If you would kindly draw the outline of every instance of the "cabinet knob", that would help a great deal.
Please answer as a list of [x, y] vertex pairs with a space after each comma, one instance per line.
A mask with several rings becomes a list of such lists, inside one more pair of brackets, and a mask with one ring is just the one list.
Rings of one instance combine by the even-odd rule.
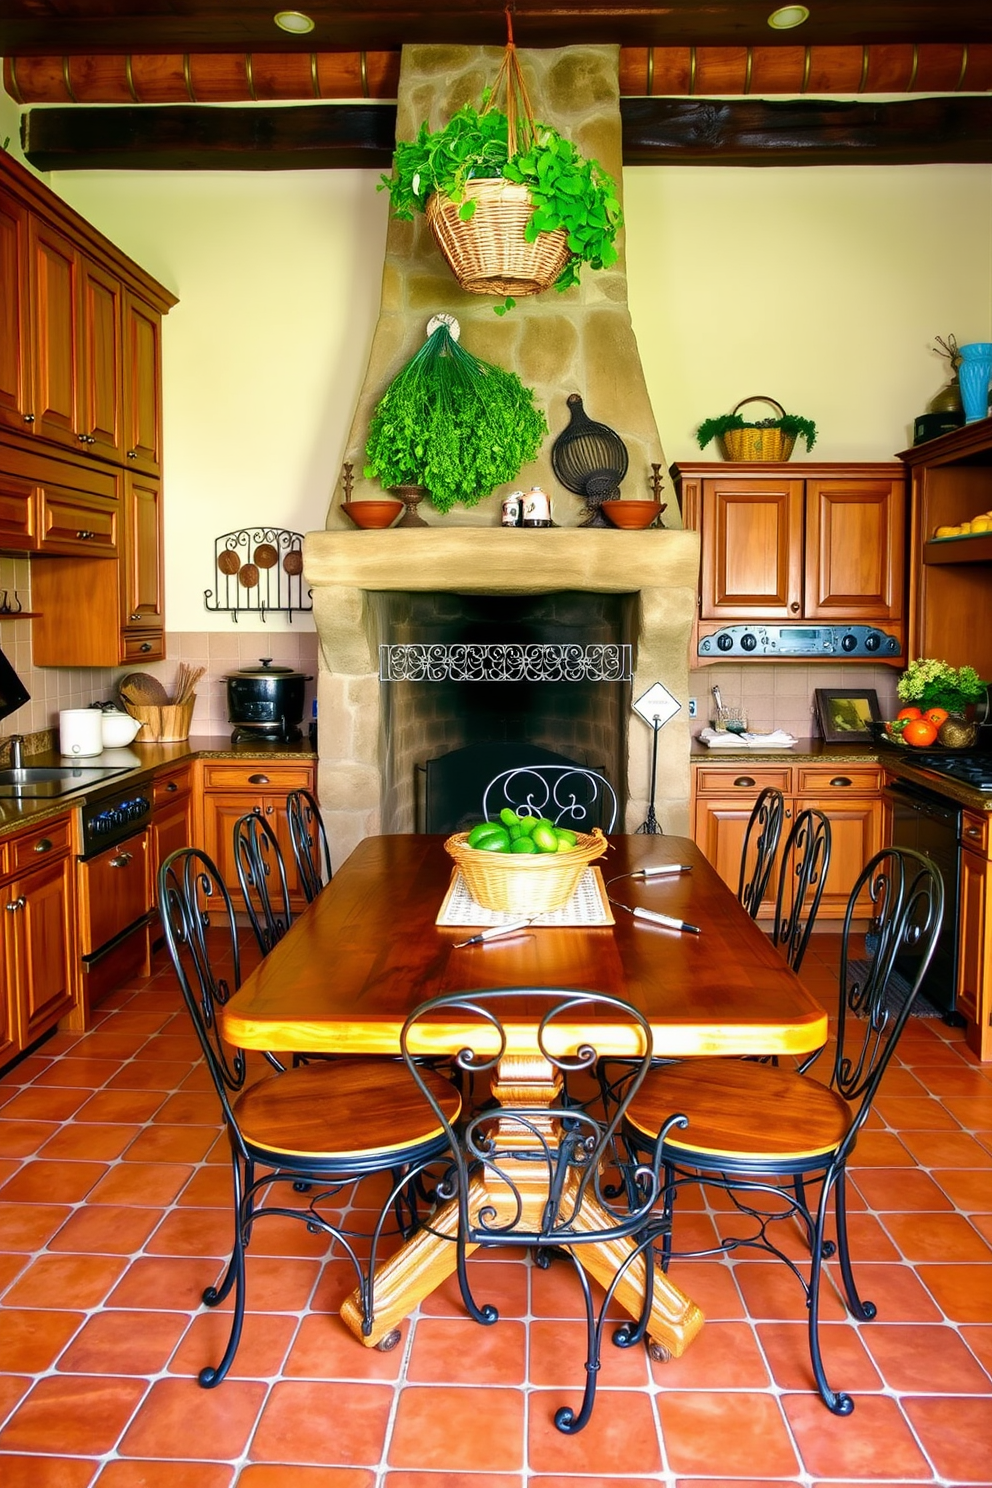
[[851, 787], [852, 781], [849, 777], [843, 776], [836, 776], [829, 781], [830, 786], [835, 787]]
[[130, 460], [135, 460], [138, 458], [136, 450], [128, 450], [127, 453], [127, 458]]
[[255, 785], [266, 785], [270, 784], [270, 780], [268, 776], [260, 773], [261, 774], [255, 774], [249, 777], [249, 783]]
[[129, 852], [123, 852], [109, 860], [109, 866], [116, 869], [126, 867], [133, 859], [133, 855]]
[[791, 808], [786, 808], [784, 812], [784, 817], [787, 819], [791, 819], [793, 814]]
[[76, 538], [79, 540], [91, 540], [96, 534], [91, 530], [81, 529], [76, 531]]
[[15, 912], [23, 908], [26, 902], [25, 897], [22, 895], [15, 900], [7, 903], [5, 907], [7, 912]]
[[52, 850], [53, 844], [51, 840], [46, 838], [42, 838], [35, 843], [33, 849], [35, 853], [46, 853]]
[[753, 787], [756, 783], [755, 778], [748, 776], [738, 776], [733, 783], [735, 787]]
[[144, 653], [151, 651], [152, 647], [152, 643], [146, 641], [140, 645], [140, 651]]
[[173, 793], [178, 790], [178, 784], [174, 781], [169, 781], [165, 788], [167, 792]]
[[790, 605], [790, 611], [795, 614], [800, 612], [801, 607], [798, 601], [793, 601]]
[[25, 414], [23, 417], [23, 421], [28, 424], [33, 424], [35, 421], [35, 414]]
[[139, 621], [143, 618], [140, 612], [135, 612], [130, 615], [130, 619], [133, 623]]
[[265, 809], [265, 814], [270, 816], [273, 812], [273, 808], [272, 805], [268, 805]]
[[965, 835], [969, 837], [978, 838], [982, 837], [982, 828], [972, 826], [967, 828], [966, 827]]

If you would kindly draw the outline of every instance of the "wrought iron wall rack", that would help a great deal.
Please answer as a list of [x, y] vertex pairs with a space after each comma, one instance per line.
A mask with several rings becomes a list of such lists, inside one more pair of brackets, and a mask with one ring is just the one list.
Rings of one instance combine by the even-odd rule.
[[287, 613], [291, 624], [294, 612], [312, 612], [312, 591], [303, 587], [302, 534], [286, 529], [258, 526], [232, 531], [215, 539], [214, 563], [216, 588], [204, 590], [205, 606], [209, 611], [229, 612], [236, 624], [240, 613], [256, 615], [264, 622], [270, 612]]
[[627, 644], [522, 643], [456, 644], [409, 643], [379, 646], [379, 679], [384, 682], [625, 682], [633, 679], [632, 646]]

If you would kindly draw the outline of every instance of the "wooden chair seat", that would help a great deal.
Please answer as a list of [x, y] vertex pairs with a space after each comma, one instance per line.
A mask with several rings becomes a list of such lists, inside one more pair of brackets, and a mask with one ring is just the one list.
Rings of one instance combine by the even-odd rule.
[[[414, 1147], [438, 1138], [444, 1129], [404, 1064], [372, 1059], [351, 1059], [293, 1069], [263, 1079], [242, 1092], [233, 1109], [242, 1134], [249, 1146], [284, 1156], [305, 1158], [309, 1163], [343, 1161], [359, 1156], [365, 1164], [372, 1157]], [[461, 1097], [452, 1085], [431, 1070], [424, 1070], [423, 1079], [451, 1123], [460, 1115]]]
[[847, 1134], [852, 1120], [850, 1105], [836, 1091], [786, 1068], [735, 1060], [700, 1058], [657, 1069], [649, 1074], [627, 1110], [627, 1122], [653, 1142], [675, 1112], [688, 1117], [688, 1128], [670, 1131], [665, 1144], [677, 1161], [680, 1152], [708, 1155], [719, 1165], [798, 1163], [834, 1152]]

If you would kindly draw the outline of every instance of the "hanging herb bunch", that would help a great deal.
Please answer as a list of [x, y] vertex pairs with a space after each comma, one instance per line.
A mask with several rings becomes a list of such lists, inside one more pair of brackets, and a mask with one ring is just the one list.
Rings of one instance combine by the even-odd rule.
[[522, 466], [535, 458], [548, 431], [545, 415], [535, 404], [533, 391], [525, 388], [517, 375], [473, 356], [458, 344], [447, 323], [441, 320], [422, 347], [389, 386], [371, 416], [364, 476], [378, 479], [385, 488], [408, 484], [424, 485], [436, 510], [447, 514], [456, 503], [471, 507], [517, 476]]

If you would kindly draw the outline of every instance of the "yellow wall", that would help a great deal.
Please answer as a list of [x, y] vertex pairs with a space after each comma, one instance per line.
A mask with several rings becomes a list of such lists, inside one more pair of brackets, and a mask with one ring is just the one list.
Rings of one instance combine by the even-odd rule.
[[[769, 393], [820, 427], [816, 457], [888, 459], [911, 442], [912, 420], [946, 379], [946, 364], [930, 351], [934, 336], [953, 332], [960, 341], [992, 339], [992, 169], [964, 166], [764, 169], [641, 167], [625, 171], [630, 306], [667, 459], [699, 456], [693, 433], [698, 423], [752, 393]], [[387, 206], [373, 172], [208, 173], [59, 172], [50, 178], [55, 189], [181, 297], [165, 331], [168, 621], [170, 632], [229, 627], [230, 619], [203, 611], [214, 537], [232, 527], [261, 521], [305, 529], [323, 526], [377, 314]]]

